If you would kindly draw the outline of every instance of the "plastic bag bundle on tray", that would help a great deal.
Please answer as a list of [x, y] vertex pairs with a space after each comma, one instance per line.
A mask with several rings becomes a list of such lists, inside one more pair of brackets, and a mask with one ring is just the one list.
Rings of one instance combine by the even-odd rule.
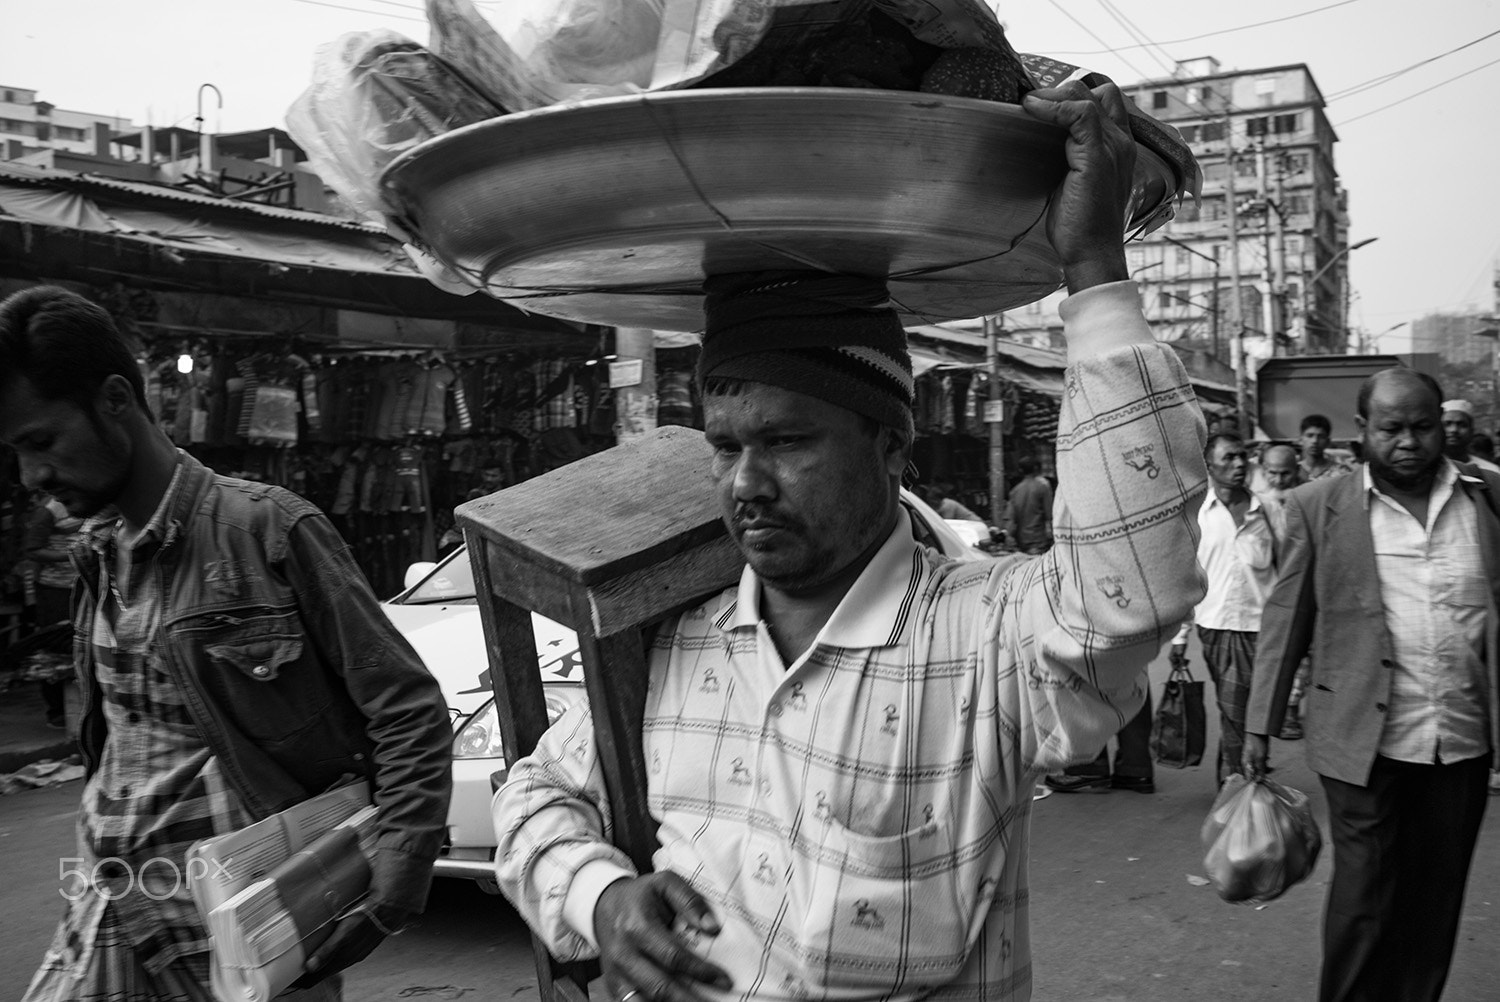
[[1236, 773], [1226, 781], [1202, 827], [1201, 838], [1205, 849], [1204, 870], [1221, 897], [1226, 901], [1258, 903], [1274, 899], [1312, 873], [1323, 841], [1305, 794], [1267, 779], [1251, 781]]
[[382, 170], [399, 155], [429, 139], [461, 127], [501, 115], [506, 112], [447, 63], [416, 42], [384, 29], [349, 33], [317, 49], [312, 82], [287, 112], [287, 130], [308, 154], [311, 168], [362, 216], [381, 223], [387, 214], [378, 183]]
[[[578, 100], [692, 86], [856, 86], [919, 90], [885, 78], [904, 58], [908, 40], [919, 52], [918, 76], [943, 50], [958, 49], [994, 56], [980, 70], [1011, 77], [997, 92], [1012, 103], [1031, 85], [993, 12], [977, 0], [518, 0], [479, 11], [471, 0], [427, 0], [432, 50], [461, 70], [496, 101], [515, 112]], [[900, 26], [899, 45], [866, 46], [872, 16]], [[829, 59], [833, 68], [810, 79], [804, 71]], [[818, 51], [823, 41], [845, 46], [843, 54]]]

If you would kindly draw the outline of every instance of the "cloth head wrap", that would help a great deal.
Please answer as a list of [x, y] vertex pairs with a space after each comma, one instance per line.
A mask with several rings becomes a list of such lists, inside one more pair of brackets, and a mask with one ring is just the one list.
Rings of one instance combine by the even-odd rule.
[[1466, 399], [1453, 399], [1442, 402], [1441, 407], [1442, 412], [1455, 411], [1464, 413], [1472, 417], [1474, 408], [1472, 404]]
[[910, 416], [914, 391], [913, 374], [904, 331], [882, 280], [804, 271], [768, 271], [714, 276], [704, 282], [706, 322], [697, 372], [700, 388], [711, 378], [722, 377], [760, 382], [812, 396], [892, 426], [902, 427]]

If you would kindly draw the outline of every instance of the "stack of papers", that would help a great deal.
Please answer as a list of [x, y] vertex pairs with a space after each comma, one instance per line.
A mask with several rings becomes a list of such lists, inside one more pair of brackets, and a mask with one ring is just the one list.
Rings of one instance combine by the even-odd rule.
[[359, 784], [326, 793], [239, 831], [197, 842], [187, 854], [192, 894], [211, 934], [212, 987], [219, 1002], [269, 1002], [304, 973], [306, 958], [329, 936], [336, 918], [365, 897], [371, 878], [366, 852], [374, 833], [377, 809], [369, 804], [368, 785]]

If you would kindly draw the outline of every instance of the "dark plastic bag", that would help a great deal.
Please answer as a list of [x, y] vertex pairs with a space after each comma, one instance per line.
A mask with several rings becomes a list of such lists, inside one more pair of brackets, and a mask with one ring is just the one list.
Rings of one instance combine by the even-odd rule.
[[1154, 717], [1150, 739], [1150, 749], [1156, 761], [1165, 766], [1180, 768], [1198, 765], [1202, 759], [1206, 742], [1206, 721], [1204, 705], [1204, 683], [1194, 679], [1185, 660], [1173, 666]]
[[1225, 901], [1258, 903], [1272, 900], [1311, 874], [1322, 846], [1322, 837], [1313, 816], [1307, 796], [1266, 778], [1253, 782], [1236, 773], [1226, 781], [1203, 825], [1200, 836], [1205, 849], [1204, 872]]

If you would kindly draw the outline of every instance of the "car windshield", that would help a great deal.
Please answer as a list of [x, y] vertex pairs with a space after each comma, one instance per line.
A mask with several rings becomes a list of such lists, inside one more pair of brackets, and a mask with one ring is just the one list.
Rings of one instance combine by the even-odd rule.
[[402, 604], [418, 604], [472, 602], [476, 601], [476, 590], [471, 565], [466, 547], [462, 547], [437, 567], [402, 599]]

